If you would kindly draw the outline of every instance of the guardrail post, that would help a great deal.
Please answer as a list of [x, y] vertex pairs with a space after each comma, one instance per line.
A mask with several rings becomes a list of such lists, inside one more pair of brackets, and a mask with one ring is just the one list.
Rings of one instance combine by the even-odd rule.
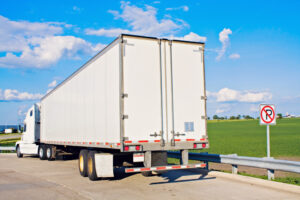
[[236, 165], [232, 165], [232, 173], [234, 174], [238, 174], [238, 166]]
[[205, 169], [208, 170], [209, 170], [209, 162], [207, 161], [204, 163], [206, 164]]
[[268, 180], [273, 180], [275, 178], [274, 174], [274, 170], [270, 169], [267, 169], [268, 175]]

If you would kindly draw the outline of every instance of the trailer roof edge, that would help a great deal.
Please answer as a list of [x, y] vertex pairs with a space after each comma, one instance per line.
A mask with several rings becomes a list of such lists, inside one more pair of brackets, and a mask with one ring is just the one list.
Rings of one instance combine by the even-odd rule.
[[125, 36], [133, 37], [142, 38], [154, 39], [161, 40], [165, 40], [177, 42], [193, 43], [196, 44], [206, 44], [203, 42], [190, 41], [186, 40], [172, 39], [164, 38], [166, 37], [161, 38], [157, 37], [144, 36], [140, 35], [128, 34], [121, 34], [120, 37]]

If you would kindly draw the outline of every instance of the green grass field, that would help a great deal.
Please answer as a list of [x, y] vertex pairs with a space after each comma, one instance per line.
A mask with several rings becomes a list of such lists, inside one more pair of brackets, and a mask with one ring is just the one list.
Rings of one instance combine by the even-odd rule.
[[15, 143], [21, 139], [22, 138], [14, 138], [10, 139], [4, 139], [0, 140], [0, 146], [15, 146]]
[[[258, 120], [227, 120], [217, 121], [213, 120], [208, 122], [208, 134], [210, 146], [208, 153], [227, 154], [232, 154], [236, 153], [241, 156], [245, 156], [266, 157], [266, 126], [260, 125]], [[270, 126], [271, 157], [300, 157], [300, 118], [292, 118], [290, 119], [277, 119], [277, 125]]]

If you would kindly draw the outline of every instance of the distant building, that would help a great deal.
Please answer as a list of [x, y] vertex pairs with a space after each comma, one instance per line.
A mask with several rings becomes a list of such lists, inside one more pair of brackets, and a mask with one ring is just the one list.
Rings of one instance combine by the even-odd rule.
[[9, 129], [5, 129], [4, 132], [4, 133], [8, 134], [6, 133], [12, 133], [13, 131], [13, 129], [11, 128], [7, 128]]
[[295, 118], [296, 116], [288, 113], [287, 112], [285, 116], [282, 117], [285, 118]]
[[[15, 129], [19, 132], [21, 129], [20, 125], [0, 125], [0, 133], [6, 133], [6, 128], [7, 129], [11, 129], [11, 130]], [[10, 130], [7, 130], [8, 131]]]

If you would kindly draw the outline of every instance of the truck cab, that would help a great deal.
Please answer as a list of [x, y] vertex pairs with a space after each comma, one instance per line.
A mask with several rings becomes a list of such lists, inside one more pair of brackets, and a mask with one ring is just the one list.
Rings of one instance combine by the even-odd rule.
[[26, 115], [26, 117], [24, 121], [24, 129], [22, 134], [21, 141], [16, 142], [16, 150], [18, 157], [22, 157], [24, 153], [25, 154], [30, 154], [37, 155], [38, 151], [38, 144], [40, 140], [40, 105], [38, 104], [34, 104], [28, 111]]

